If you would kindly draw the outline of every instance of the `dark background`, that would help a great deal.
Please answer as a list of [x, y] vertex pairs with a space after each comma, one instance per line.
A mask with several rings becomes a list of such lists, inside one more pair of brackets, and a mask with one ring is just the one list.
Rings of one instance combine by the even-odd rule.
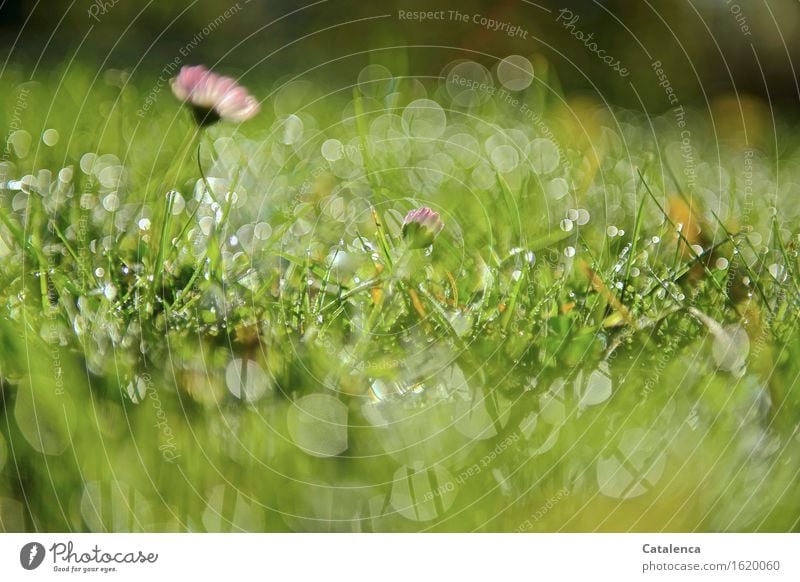
[[[346, 0], [328, 0], [304, 2], [280, 0], [239, 0], [239, 11], [204, 38], [183, 63], [215, 63], [219, 68], [246, 73], [249, 83], [276, 80], [285, 75], [302, 73], [312, 80], [336, 85], [352, 83], [366, 63], [384, 62], [394, 74], [437, 75], [447, 63], [459, 58], [475, 59], [490, 68], [497, 59], [510, 54], [543, 55], [554, 68], [565, 91], [600, 94], [611, 103], [639, 106], [631, 82], [650, 109], [666, 109], [667, 103], [650, 66], [653, 60], [660, 60], [683, 104], [733, 92], [755, 95], [793, 113], [800, 95], [792, 62], [800, 62], [800, 4], [794, 0], [630, 0], [536, 2], [550, 13], [523, 0], [446, 0], [369, 2]], [[37, 71], [55, 71], [70, 59], [96, 66], [128, 69], [139, 75], [155, 75], [202, 29], [236, 3], [229, 0], [73, 0], [0, 0], [0, 58]], [[527, 39], [515, 38], [468, 23], [399, 21], [397, 10], [451, 10], [481, 15], [522, 27], [529, 32]], [[624, 63], [631, 72], [629, 79], [620, 78], [554, 20], [557, 12], [565, 6], [581, 17], [575, 28], [593, 34], [599, 45]], [[749, 27], [750, 35], [743, 34], [742, 25]], [[93, 9], [99, 22], [89, 16]]]

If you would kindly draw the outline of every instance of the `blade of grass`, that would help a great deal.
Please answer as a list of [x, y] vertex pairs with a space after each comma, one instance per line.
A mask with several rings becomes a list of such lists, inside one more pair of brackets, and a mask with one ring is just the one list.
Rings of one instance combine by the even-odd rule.
[[[630, 282], [630, 276], [632, 267], [636, 252], [641, 229], [643, 214], [646, 200], [646, 196], [642, 196], [635, 220], [633, 233], [631, 243], [631, 247], [627, 258], [624, 281], [623, 287], [620, 294], [620, 303], [624, 303], [626, 292]], [[640, 185], [644, 180], [642, 172], [637, 167], [641, 180]], [[637, 187], [637, 194], [639, 189]]]
[[[723, 289], [710, 270], [704, 261], [700, 261], [701, 254], [697, 253], [681, 231], [676, 226], [663, 207], [659, 202], [652, 191], [639, 170], [637, 170], [648, 193], [671, 226], [677, 231], [680, 238], [698, 261], [703, 268], [708, 278], [726, 300], [731, 308], [735, 311], [738, 317], [742, 317], [737, 306], [731, 299], [727, 292]], [[707, 254], [704, 251], [703, 255]]]

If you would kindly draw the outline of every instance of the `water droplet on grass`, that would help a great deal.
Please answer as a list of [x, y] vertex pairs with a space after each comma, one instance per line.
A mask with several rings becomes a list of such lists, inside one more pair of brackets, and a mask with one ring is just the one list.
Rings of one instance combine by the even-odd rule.
[[360, 92], [367, 97], [374, 99], [380, 99], [389, 94], [394, 85], [394, 81], [391, 71], [383, 65], [377, 64], [372, 64], [363, 68], [358, 75], [358, 87]]
[[611, 454], [597, 461], [597, 479], [600, 492], [609, 497], [620, 499], [628, 499], [642, 495], [658, 482], [663, 474], [666, 464], [666, 459], [663, 444], [646, 429], [636, 428], [625, 431], [616, 450]]
[[96, 162], [98, 157], [96, 153], [92, 152], [87, 152], [82, 155], [80, 159], [79, 165], [81, 170], [84, 174], [88, 174], [92, 173]]
[[235, 397], [246, 402], [254, 402], [265, 396], [271, 388], [269, 377], [255, 360], [236, 358], [227, 365], [225, 373], [225, 378], [228, 389]]
[[462, 107], [474, 107], [486, 102], [491, 96], [494, 90], [494, 84], [490, 72], [482, 65], [476, 62], [465, 60], [458, 63], [451, 67], [447, 75], [445, 89], [455, 105]]
[[22, 212], [26, 210], [28, 206], [29, 198], [29, 194], [22, 192], [17, 193], [12, 200], [12, 209], [16, 212]]
[[447, 176], [432, 159], [428, 159], [420, 161], [408, 169], [408, 177], [411, 187], [416, 191], [426, 193], [432, 193], [436, 191], [442, 182]]
[[530, 61], [522, 55], [510, 55], [502, 60], [498, 65], [497, 72], [498, 78], [503, 86], [512, 91], [522, 91], [532, 84], [534, 76], [534, 70]]
[[202, 515], [202, 524], [207, 532], [255, 532], [262, 530], [262, 521], [260, 515], [260, 507], [255, 503], [249, 502], [243, 493], [236, 488], [224, 485], [217, 485], [210, 490], [207, 500], [207, 505]]
[[92, 481], [85, 484], [80, 501], [80, 513], [89, 531], [94, 532], [142, 532], [151, 530], [153, 520], [150, 505], [144, 496], [125, 483], [118, 481], [105, 482], [97, 481]]
[[604, 402], [612, 395], [612, 381], [610, 377], [608, 366], [606, 363], [601, 363], [599, 367], [590, 374], [584, 385], [582, 381], [583, 377], [582, 373], [577, 376], [575, 383], [575, 389], [576, 393], [579, 397], [579, 407], [584, 408], [588, 406], [594, 406]]
[[714, 339], [712, 347], [712, 354], [719, 369], [729, 372], [735, 373], [744, 368], [750, 349], [750, 344], [749, 337], [744, 328], [738, 325], [731, 325], [721, 328], [720, 332], [714, 333]]
[[328, 139], [321, 145], [321, 155], [327, 160], [331, 162], [336, 161], [342, 158], [344, 154], [344, 150], [342, 142], [336, 139]]
[[253, 233], [256, 238], [263, 241], [269, 239], [272, 233], [272, 228], [268, 223], [264, 222], [258, 222], [254, 228], [254, 232]]
[[105, 210], [109, 212], [114, 212], [118, 210], [120, 205], [120, 201], [118, 196], [116, 192], [112, 192], [103, 198], [102, 204]]
[[32, 140], [31, 136], [26, 130], [16, 130], [9, 135], [7, 139], [7, 144], [11, 146], [16, 157], [21, 159], [26, 157], [29, 152]]
[[508, 145], [502, 145], [493, 149], [490, 156], [492, 163], [500, 173], [507, 173], [512, 171], [518, 166], [519, 160], [519, 155], [515, 147]]
[[304, 132], [304, 125], [302, 120], [298, 115], [291, 114], [278, 122], [277, 132], [280, 142], [286, 145], [292, 145], [298, 143], [302, 139]]
[[329, 457], [337, 455], [345, 451], [348, 447], [348, 411], [347, 406], [335, 397], [324, 394], [312, 394], [299, 399], [289, 408], [287, 419], [288, 429], [292, 439], [297, 446], [310, 455], [318, 457]]
[[402, 516], [413, 521], [428, 521], [440, 516], [446, 512], [455, 501], [457, 484], [451, 473], [442, 467], [436, 465], [430, 468], [405, 466], [397, 470], [394, 474], [390, 502], [393, 508]]
[[198, 222], [200, 228], [202, 232], [205, 236], [209, 236], [211, 232], [214, 222], [214, 217], [206, 216], [201, 218]]
[[42, 135], [42, 140], [44, 144], [50, 147], [54, 146], [58, 143], [59, 139], [59, 132], [56, 130], [51, 128], [44, 131]]
[[[495, 395], [485, 393], [482, 389], [469, 386], [461, 370], [457, 370], [447, 382], [446, 389], [454, 393], [455, 404], [454, 415], [456, 428], [458, 432], [470, 439], [479, 440], [489, 439], [497, 435], [497, 429], [490, 410], [497, 405], [497, 399]], [[501, 424], [504, 419], [500, 418]]]
[[768, 271], [773, 278], [778, 282], [782, 282], [786, 280], [786, 271], [784, 266], [779, 264], [774, 263], [768, 267]]
[[72, 166], [67, 167], [63, 168], [59, 171], [58, 175], [58, 179], [61, 183], [68, 184], [72, 182], [74, 172]]
[[568, 182], [562, 178], [555, 178], [548, 182], [546, 188], [547, 195], [556, 200], [559, 200], [566, 196], [569, 190]]
[[39, 366], [39, 368], [24, 376], [19, 382], [15, 391], [14, 416], [18, 428], [27, 442], [35, 451], [48, 455], [61, 455], [71, 444], [76, 421], [76, 411], [68, 390], [69, 383], [65, 385], [66, 391], [59, 395], [54, 394], [57, 385], [58, 377], [54, 376], [52, 366]]
[[552, 141], [543, 138], [539, 138], [530, 142], [527, 149], [527, 157], [534, 171], [538, 174], [548, 174], [556, 169], [560, 160], [560, 156], [558, 148]]
[[473, 181], [478, 188], [484, 190], [488, 190], [495, 186], [496, 182], [496, 177], [494, 172], [488, 164], [482, 163], [474, 168], [471, 175]]
[[446, 114], [439, 104], [434, 101], [427, 99], [418, 99], [409, 104], [404, 110], [402, 116], [402, 120], [409, 136], [421, 138], [434, 139], [440, 136], [445, 130], [447, 123]]
[[117, 288], [113, 284], [109, 283], [103, 287], [103, 295], [107, 300], [112, 301], [117, 297]]
[[445, 148], [447, 152], [457, 164], [464, 168], [471, 168], [477, 163], [480, 158], [480, 146], [478, 140], [472, 135], [465, 133], [460, 133], [450, 137], [445, 144]]
[[138, 403], [142, 401], [146, 395], [147, 391], [147, 383], [142, 377], [136, 376], [126, 385], [126, 392], [132, 403]]
[[171, 197], [172, 209], [172, 215], [176, 216], [181, 214], [185, 209], [185, 200], [179, 192], [175, 191], [171, 191], [167, 193], [167, 196]]

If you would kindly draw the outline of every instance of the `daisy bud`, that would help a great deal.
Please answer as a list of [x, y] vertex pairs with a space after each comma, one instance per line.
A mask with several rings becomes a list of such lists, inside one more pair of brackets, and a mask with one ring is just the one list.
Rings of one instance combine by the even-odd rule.
[[410, 211], [405, 218], [402, 227], [402, 233], [403, 237], [407, 242], [410, 248], [423, 248], [431, 245], [444, 226], [438, 213], [426, 207], [423, 207], [418, 209]]
[[177, 76], [171, 80], [172, 91], [177, 98], [191, 107], [196, 121], [201, 128], [222, 120], [240, 123], [249, 119], [256, 115], [260, 109], [259, 102], [231, 77], [218, 75], [201, 66], [183, 66]]

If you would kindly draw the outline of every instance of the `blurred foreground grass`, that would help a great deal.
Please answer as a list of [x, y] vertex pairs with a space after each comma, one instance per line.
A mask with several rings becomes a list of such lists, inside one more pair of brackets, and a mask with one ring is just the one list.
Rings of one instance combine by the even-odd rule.
[[[353, 87], [328, 94], [304, 80], [251, 88], [265, 98], [263, 115], [245, 127], [214, 126], [201, 137], [198, 151], [184, 149], [191, 119], [154, 80], [71, 68], [43, 82], [25, 83], [20, 71], [4, 71], [0, 127], [9, 140], [0, 164], [0, 407], [0, 530], [162, 531], [317, 530], [396, 531], [797, 530], [800, 520], [798, 431], [800, 352], [797, 330], [800, 160], [796, 140], [751, 131], [747, 145], [734, 121], [713, 127], [699, 113], [687, 110], [689, 143], [669, 113], [653, 119], [550, 93], [541, 76], [524, 91], [490, 94], [451, 83], [477, 69], [461, 62], [430, 86], [371, 66]], [[441, 212], [446, 227], [429, 250], [405, 250], [399, 231], [403, 215], [423, 204]], [[747, 121], [764, 130], [758, 102]]]

